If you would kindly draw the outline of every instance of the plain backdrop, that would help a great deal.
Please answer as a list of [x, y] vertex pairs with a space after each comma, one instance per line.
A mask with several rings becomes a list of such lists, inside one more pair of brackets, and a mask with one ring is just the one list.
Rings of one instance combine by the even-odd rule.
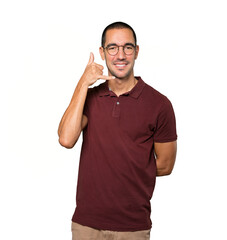
[[115, 21], [125, 21], [133, 27], [137, 34], [140, 51], [135, 67], [135, 75], [142, 77], [144, 81], [168, 97], [173, 104], [177, 121], [178, 143], [177, 161], [173, 172], [170, 176], [158, 178], [154, 194], [151, 202], [153, 227], [151, 233], [151, 240], [227, 239], [226, 229], [227, 203], [226, 190], [226, 139], [227, 129], [226, 102], [227, 58], [226, 1], [195, 0], [185, 1], [180, 0], [138, 1], [106, 1], [102, 0], [90, 1], [48, 0], [30, 1], [2, 0], [0, 6], [0, 162], [0, 239], [7, 240], [19, 239], [28, 240], [63, 240], [71, 239], [71, 218], [75, 208], [76, 188], [79, 158], [82, 138], [72, 150], [61, 147], [58, 142], [57, 130], [60, 119], [68, 105], [76, 85], [86, 66], [90, 52], [94, 53], [96, 63], [106, 65], [101, 59], [98, 50], [103, 29], [109, 24]]

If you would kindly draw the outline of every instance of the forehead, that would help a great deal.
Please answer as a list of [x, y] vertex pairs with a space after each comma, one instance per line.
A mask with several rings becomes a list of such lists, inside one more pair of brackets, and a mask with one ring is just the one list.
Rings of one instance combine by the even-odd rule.
[[107, 45], [111, 43], [114, 43], [118, 45], [124, 45], [126, 43], [130, 43], [135, 44], [135, 42], [132, 31], [129, 29], [126, 28], [122, 29], [111, 29], [106, 32], [106, 40], [105, 45]]

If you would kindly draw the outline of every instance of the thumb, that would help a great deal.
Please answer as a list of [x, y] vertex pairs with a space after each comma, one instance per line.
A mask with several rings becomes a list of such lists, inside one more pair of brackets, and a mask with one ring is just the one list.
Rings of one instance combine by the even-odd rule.
[[88, 64], [90, 64], [94, 62], [94, 55], [91, 51], [89, 60]]

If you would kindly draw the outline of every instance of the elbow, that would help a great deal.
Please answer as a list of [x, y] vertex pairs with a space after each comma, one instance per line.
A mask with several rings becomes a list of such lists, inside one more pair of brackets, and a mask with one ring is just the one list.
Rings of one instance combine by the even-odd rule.
[[164, 172], [166, 176], [171, 174], [173, 170], [174, 165], [173, 167], [173, 165], [170, 165], [167, 167], [166, 168], [164, 171]]
[[157, 169], [157, 174], [155, 175], [160, 176], [167, 176], [171, 174], [173, 169], [165, 168], [161, 169]]
[[164, 163], [163, 165], [163, 163], [161, 164], [158, 160], [157, 165], [157, 174], [155, 175], [160, 176], [167, 176], [171, 174], [173, 170], [174, 166], [174, 161], [169, 161]]
[[59, 133], [58, 131], [59, 140], [58, 140], [61, 146], [66, 147], [64, 148], [70, 149], [74, 147], [74, 146], [77, 142], [79, 138], [81, 131], [81, 130], [73, 134], [71, 132], [70, 134], [66, 132], [60, 131]]
[[59, 129], [58, 131], [59, 141], [60, 145], [66, 148], [70, 149], [74, 147], [74, 146], [77, 142], [80, 136], [83, 129], [80, 126], [79, 129], [74, 129], [62, 130], [61, 128], [61, 132]]
[[166, 176], [171, 175], [173, 169], [166, 169], [164, 172], [163, 176]]
[[73, 148], [77, 141], [77, 139], [73, 141], [66, 138], [64, 138], [60, 136], [59, 139], [59, 141], [60, 145], [68, 149], [69, 149]]

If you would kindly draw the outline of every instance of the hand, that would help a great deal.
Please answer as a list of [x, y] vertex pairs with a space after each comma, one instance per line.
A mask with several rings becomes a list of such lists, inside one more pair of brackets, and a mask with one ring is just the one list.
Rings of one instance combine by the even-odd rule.
[[89, 86], [93, 84], [99, 79], [107, 80], [111, 80], [115, 78], [114, 76], [107, 76], [103, 75], [103, 71], [104, 67], [103, 66], [98, 64], [94, 62], [94, 56], [92, 52], [90, 54], [90, 58], [85, 70], [82, 77], [83, 81], [85, 81], [88, 85]]

